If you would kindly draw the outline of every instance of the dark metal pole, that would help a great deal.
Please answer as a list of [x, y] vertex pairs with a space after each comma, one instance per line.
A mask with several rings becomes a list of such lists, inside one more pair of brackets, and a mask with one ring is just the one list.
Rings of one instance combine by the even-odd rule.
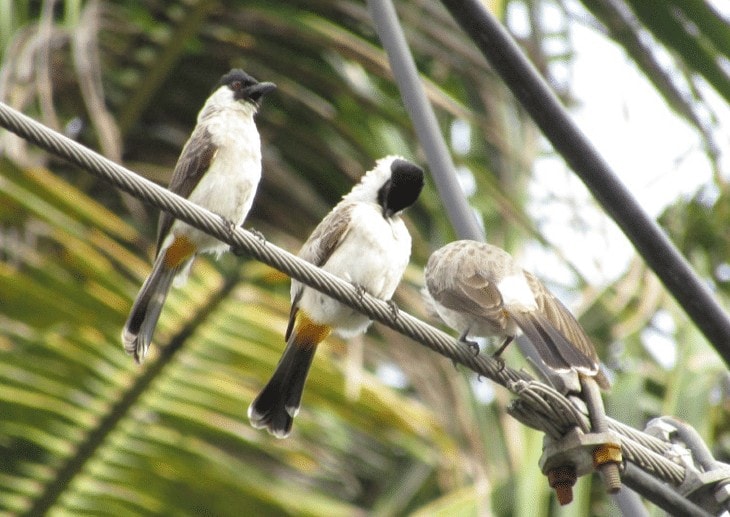
[[705, 510], [678, 493], [669, 485], [660, 481], [651, 475], [645, 472], [631, 462], [625, 462], [625, 466], [621, 481], [627, 486], [670, 514], [675, 515], [698, 517], [709, 517], [714, 515]]
[[[474, 210], [469, 205], [457, 178], [452, 160], [431, 105], [427, 98], [413, 58], [391, 0], [367, 0], [368, 8], [376, 30], [386, 52], [405, 107], [412, 121], [419, 140], [428, 160], [430, 172], [449, 219], [458, 237], [478, 241], [485, 241], [484, 230], [479, 224]], [[564, 378], [559, 374], [549, 371], [543, 364], [533, 347], [522, 339], [518, 339], [517, 344], [523, 354], [531, 359], [533, 364], [549, 378]]]
[[387, 52], [393, 74], [400, 91], [404, 105], [409, 114], [428, 161], [431, 174], [444, 205], [449, 219], [460, 238], [484, 241], [484, 234], [477, 221], [475, 213], [466, 200], [463, 191], [457, 181], [451, 156], [441, 135], [439, 126], [431, 105], [427, 98], [419, 78], [418, 72], [399, 23], [392, 3], [388, 0], [367, 0], [368, 8], [383, 46]]
[[465, 32], [469, 35], [555, 148], [587, 186], [593, 195], [624, 232], [647, 263], [726, 362], [730, 365], [730, 319], [705, 284], [697, 275], [661, 229], [644, 211], [586, 137], [573, 122], [560, 102], [508, 33], [479, 0], [441, 0]]

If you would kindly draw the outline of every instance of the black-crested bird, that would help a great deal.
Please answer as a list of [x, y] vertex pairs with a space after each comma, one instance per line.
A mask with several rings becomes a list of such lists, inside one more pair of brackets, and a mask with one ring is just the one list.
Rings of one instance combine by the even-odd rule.
[[[169, 185], [169, 190], [218, 214], [235, 226], [241, 226], [250, 209], [261, 177], [261, 149], [260, 138], [254, 119], [262, 97], [276, 88], [273, 83], [258, 81], [240, 69], [233, 69], [222, 77], [198, 114], [197, 123], [178, 160]], [[202, 253], [220, 254], [228, 249], [228, 245], [164, 212], [159, 217], [156, 257], [150, 274], [141, 287], [122, 332], [122, 339], [125, 349], [138, 363], [142, 361], [147, 351], [168, 292], [174, 278], [178, 284], [184, 282], [196, 255]]]
[[450, 243], [434, 252], [429, 258], [424, 272], [426, 287], [424, 294], [427, 304], [431, 305], [445, 323], [461, 334], [460, 340], [467, 341], [467, 336], [504, 338], [495, 355], [498, 356], [508, 346], [520, 330], [526, 335], [547, 367], [558, 373], [574, 371], [583, 376], [592, 377], [601, 388], [608, 389], [611, 384], [600, 369], [596, 350], [582, 327], [568, 309], [532, 274], [522, 269], [506, 251], [492, 245], [475, 241], [461, 240]]
[[[408, 263], [411, 251], [411, 237], [401, 217], [401, 212], [416, 201], [424, 184], [423, 171], [417, 166], [397, 156], [389, 156], [379, 160], [319, 224], [302, 247], [299, 257], [349, 282], [372, 295], [384, 300], [390, 300]], [[346, 339], [365, 332], [372, 321], [367, 316], [297, 281], [292, 279], [290, 317], [285, 336], [286, 347], [271, 379], [251, 404], [247, 412], [251, 423], [255, 428], [265, 428], [276, 437], [283, 438], [289, 435], [294, 418], [299, 410], [303, 389], [317, 346], [332, 332]]]

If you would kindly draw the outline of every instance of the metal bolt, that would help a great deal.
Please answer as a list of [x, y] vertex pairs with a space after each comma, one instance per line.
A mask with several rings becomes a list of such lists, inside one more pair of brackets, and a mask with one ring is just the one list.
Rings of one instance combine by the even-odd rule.
[[565, 466], [555, 467], [549, 470], [547, 474], [550, 487], [554, 489], [559, 503], [562, 506], [569, 504], [573, 499], [572, 488], [576, 482], [577, 478], [576, 468], [571, 465], [563, 465]]
[[608, 443], [598, 446], [593, 452], [593, 459], [595, 467], [600, 471], [606, 488], [609, 493], [615, 493], [619, 491], [621, 487], [621, 479], [619, 467], [622, 461], [622, 454], [620, 445]]

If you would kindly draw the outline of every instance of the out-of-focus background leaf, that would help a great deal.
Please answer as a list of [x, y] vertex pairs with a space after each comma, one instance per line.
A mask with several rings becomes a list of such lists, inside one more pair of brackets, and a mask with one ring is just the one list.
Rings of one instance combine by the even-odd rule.
[[[279, 360], [288, 310], [288, 281], [283, 275], [246, 258], [199, 259], [186, 287], [172, 291], [158, 328], [151, 357], [140, 369], [123, 353], [118, 333], [149, 266], [153, 248], [156, 211], [2, 131], [0, 167], [0, 512], [15, 514], [48, 507], [51, 514], [137, 515], [152, 514], [267, 515], [442, 514], [551, 515], [558, 510], [537, 463], [542, 439], [504, 414], [507, 395], [378, 324], [360, 341], [328, 340], [315, 360], [293, 436], [282, 442], [250, 427], [244, 412]], [[164, 185], [210, 87], [231, 67], [242, 67], [259, 79], [277, 82], [278, 91], [266, 99], [257, 120], [263, 139], [264, 175], [248, 225], [262, 231], [268, 239], [294, 252], [325, 213], [378, 156], [396, 152], [423, 164], [424, 160], [363, 2], [57, 1], [0, 1], [1, 100]], [[467, 182], [474, 182], [469, 201], [479, 210], [491, 242], [516, 252], [528, 243], [551, 246], [525, 208], [533, 163], [541, 149], [537, 131], [439, 3], [411, 0], [396, 6], [438, 119]], [[578, 273], [570, 284], [553, 286], [579, 293], [581, 319], [616, 378], [606, 402], [609, 414], [639, 428], [651, 416], [673, 413], [696, 425], [720, 459], [728, 459], [727, 380], [724, 366], [638, 259], [610, 286], [589, 285]], [[710, 160], [718, 160], [718, 148], [699, 88], [685, 88], [703, 82], [730, 98], [727, 70], [716, 63], [728, 58], [728, 23], [705, 2], [652, 2], [652, 17], [642, 2], [586, 2], [597, 28], [618, 41], [674, 109], [698, 128]], [[717, 161], [711, 197], [704, 191], [669, 208], [661, 220], [675, 241], [727, 302], [727, 190]], [[412, 263], [395, 298], [401, 308], [428, 319], [420, 300], [421, 269], [430, 252], [454, 237], [431, 183], [406, 218], [414, 239]], [[560, 1], [490, 3], [498, 15], [517, 5], [532, 23], [521, 44], [549, 79], [553, 63], [571, 60], [568, 26], [576, 20]], [[571, 511], [604, 516], [610, 505], [597, 482], [581, 479]], [[667, 367], [644, 347], [652, 335], [676, 344], [678, 361]], [[540, 16], [546, 2], [563, 14], [565, 30], [547, 31]], [[671, 56], [671, 69], [657, 70], [657, 48]], [[572, 100], [570, 85], [551, 81], [568, 104]], [[170, 344], [180, 347], [171, 358], [159, 351]], [[508, 351], [507, 361], [522, 364], [517, 350]], [[468, 135], [468, 145], [456, 144], [456, 133]], [[553, 52], [555, 39], [569, 52]]]

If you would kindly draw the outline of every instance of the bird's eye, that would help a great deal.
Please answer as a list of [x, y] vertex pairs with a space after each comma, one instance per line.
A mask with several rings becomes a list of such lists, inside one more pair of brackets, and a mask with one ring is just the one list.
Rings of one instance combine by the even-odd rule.
[[238, 81], [234, 81], [231, 85], [231, 88], [234, 90], [239, 90], [241, 89], [243, 85], [242, 82], [237, 80]]

